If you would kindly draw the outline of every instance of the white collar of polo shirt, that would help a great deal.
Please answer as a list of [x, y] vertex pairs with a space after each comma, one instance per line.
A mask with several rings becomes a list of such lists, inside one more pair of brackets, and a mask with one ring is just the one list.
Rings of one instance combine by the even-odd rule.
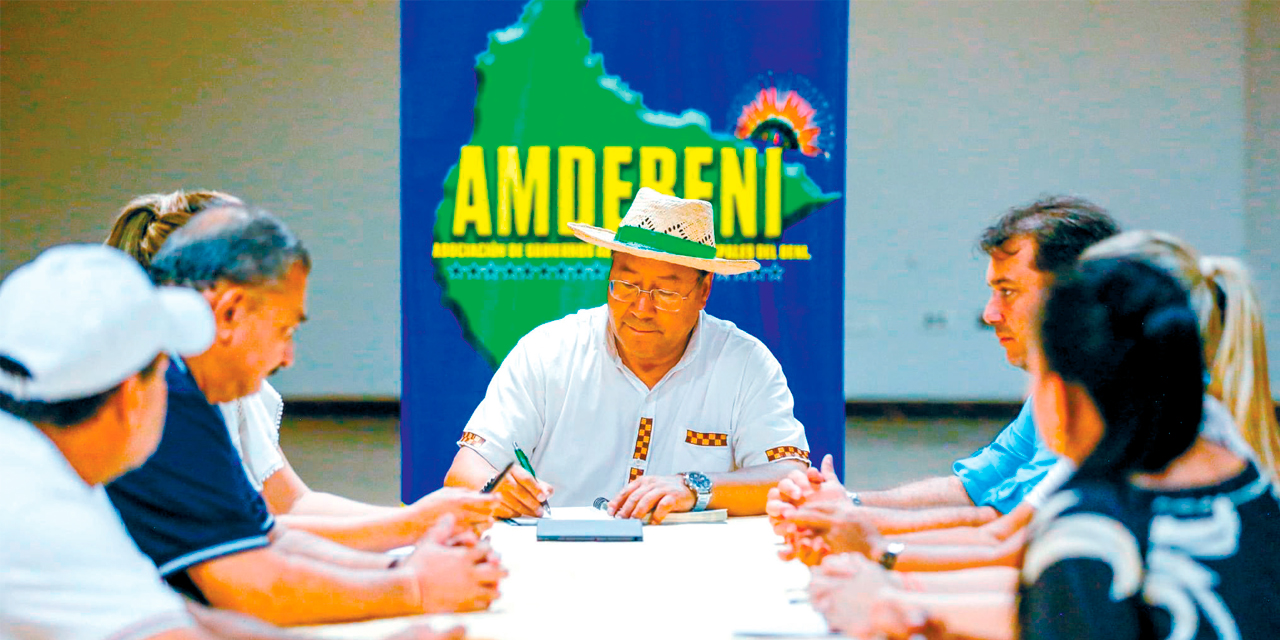
[[689, 340], [680, 360], [654, 386], [651, 390], [623, 363], [617, 350], [616, 339], [611, 326], [610, 317], [606, 309], [604, 316], [604, 331], [602, 332], [606, 346], [606, 352], [620, 371], [629, 376], [644, 389], [646, 393], [655, 391], [661, 386], [673, 375], [689, 365], [696, 356], [701, 347], [701, 330], [706, 317], [706, 310], [700, 311]]

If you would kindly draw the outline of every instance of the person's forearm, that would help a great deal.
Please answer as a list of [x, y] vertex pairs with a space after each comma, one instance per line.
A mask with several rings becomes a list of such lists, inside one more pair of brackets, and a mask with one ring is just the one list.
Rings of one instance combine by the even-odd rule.
[[1015, 593], [1019, 577], [1018, 569], [1010, 567], [983, 567], [951, 571], [929, 572], [899, 572], [904, 590], [925, 593], [960, 593], [969, 594], [982, 592]]
[[316, 624], [408, 615], [422, 613], [421, 597], [413, 575], [404, 569], [361, 570], [337, 566], [296, 554], [278, 553], [269, 547], [212, 560], [188, 569], [191, 579], [214, 607], [242, 613], [279, 625]]
[[498, 471], [481, 455], [468, 447], [461, 447], [444, 480], [444, 486], [451, 487], [460, 487], [479, 491]]
[[945, 476], [925, 479], [883, 491], [857, 492], [863, 506], [897, 509], [920, 509], [944, 507], [973, 507], [974, 503], [957, 476]]
[[419, 516], [409, 507], [392, 508], [362, 505], [369, 508], [367, 515], [338, 516], [320, 515], [291, 512], [278, 517], [277, 521], [291, 529], [301, 530], [350, 548], [368, 551], [386, 551], [394, 548], [416, 544], [432, 523], [427, 519]]
[[897, 537], [903, 541], [949, 545], [958, 545], [981, 544], [996, 545], [1019, 533], [1034, 517], [1035, 509], [1024, 502], [1008, 514], [999, 517], [978, 527], [964, 526], [928, 531], [908, 533]]
[[981, 527], [963, 526], [895, 534], [894, 538], [905, 543], [929, 544], [934, 545], [955, 545], [959, 546], [974, 545], [994, 545], [999, 543], [1000, 539], [991, 534]]
[[399, 512], [399, 507], [393, 507], [363, 503], [329, 493], [314, 491], [309, 491], [300, 496], [286, 514], [293, 516], [325, 516], [358, 517], [383, 516], [389, 513]]
[[959, 527], [974, 527], [982, 525], [995, 519], [999, 514], [989, 507], [945, 507], [913, 510], [903, 509], [889, 509], [865, 506], [858, 509], [860, 514], [867, 518], [883, 534], [891, 534]]
[[707, 474], [713, 483], [712, 496], [706, 509], [727, 509], [729, 514], [735, 516], [760, 515], [764, 513], [769, 490], [775, 486], [793, 470], [804, 470], [808, 466], [799, 460], [783, 460], [754, 466], [725, 473]]
[[[1025, 533], [1020, 533], [995, 545], [938, 545], [906, 543], [904, 549], [898, 553], [894, 569], [901, 571], [921, 572], [932, 571], [950, 571], [980, 567], [1019, 567], [1024, 549]], [[888, 543], [899, 540], [892, 536], [878, 540], [873, 544], [870, 558], [877, 561], [881, 558]]]
[[338, 543], [305, 530], [290, 528], [285, 529], [282, 534], [273, 539], [273, 548], [280, 553], [292, 554], [352, 569], [387, 569], [391, 562], [391, 558], [385, 554], [355, 549]]
[[1013, 594], [998, 592], [951, 594], [923, 594], [893, 590], [886, 592], [883, 597], [895, 598], [908, 607], [924, 609], [930, 617], [942, 621], [949, 637], [966, 638], [980, 638], [984, 640], [1011, 640], [1014, 636], [1015, 607]]

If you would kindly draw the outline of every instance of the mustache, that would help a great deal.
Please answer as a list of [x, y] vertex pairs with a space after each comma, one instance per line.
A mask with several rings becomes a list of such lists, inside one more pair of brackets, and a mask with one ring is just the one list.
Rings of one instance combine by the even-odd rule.
[[623, 324], [634, 329], [645, 331], [656, 331], [658, 327], [656, 325], [652, 325], [645, 323], [641, 323], [625, 321], [624, 320]]

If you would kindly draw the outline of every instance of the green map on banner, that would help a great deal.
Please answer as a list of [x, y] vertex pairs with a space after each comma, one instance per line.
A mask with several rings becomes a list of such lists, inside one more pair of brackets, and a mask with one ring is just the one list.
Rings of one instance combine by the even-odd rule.
[[[605, 302], [609, 252], [576, 240], [566, 223], [583, 222], [615, 230], [636, 190], [642, 186], [682, 197], [708, 200], [715, 206], [718, 256], [731, 259], [808, 260], [807, 246], [779, 244], [783, 230], [841, 195], [824, 191], [808, 177], [802, 165], [783, 162], [780, 145], [763, 150], [731, 133], [712, 133], [707, 116], [691, 109], [679, 115], [650, 110], [620, 78], [606, 75], [602, 56], [593, 53], [581, 19], [583, 3], [533, 0], [515, 24], [489, 34], [488, 48], [476, 60], [478, 86], [472, 135], [444, 181], [444, 198], [437, 209], [432, 256], [445, 303], [463, 326], [470, 343], [494, 366], [535, 326]], [[779, 110], [770, 123], [789, 117]]]

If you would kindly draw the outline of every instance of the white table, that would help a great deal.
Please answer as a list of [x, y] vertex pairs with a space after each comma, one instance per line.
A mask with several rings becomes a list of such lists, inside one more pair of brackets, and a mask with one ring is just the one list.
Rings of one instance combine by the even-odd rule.
[[[733, 518], [724, 523], [645, 526], [643, 542], [537, 542], [535, 527], [496, 524], [488, 535], [510, 573], [501, 586], [502, 595], [487, 612], [430, 617], [436, 629], [459, 622], [467, 628], [469, 638], [502, 640], [647, 638], [658, 640], [693, 639], [727, 639], [746, 631], [773, 633], [790, 631], [807, 638], [826, 629], [820, 617], [804, 602], [790, 602], [804, 597], [809, 571], [797, 562], [783, 562], [776, 556], [780, 538], [773, 533], [765, 517]], [[409, 617], [353, 624], [312, 627], [297, 630], [313, 638], [379, 638], [425, 618]]]

